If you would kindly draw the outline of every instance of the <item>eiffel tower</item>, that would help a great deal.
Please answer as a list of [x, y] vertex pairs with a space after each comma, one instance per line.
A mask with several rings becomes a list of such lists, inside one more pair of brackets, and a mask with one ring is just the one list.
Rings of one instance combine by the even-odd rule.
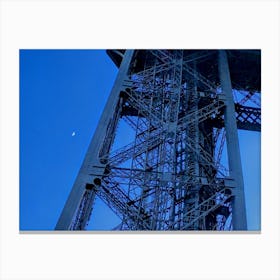
[[[113, 230], [144, 231], [213, 230], [246, 230], [247, 226], [243, 178], [237, 129], [261, 131], [260, 93], [261, 89], [261, 51], [254, 50], [107, 50], [108, 55], [119, 69], [114, 85], [83, 162], [55, 229], [60, 230], [86, 230], [92, 212], [95, 199], [98, 197], [121, 218], [121, 223]], [[115, 147], [114, 142], [118, 133], [117, 127], [120, 122], [126, 122], [134, 132], [133, 142], [120, 147]], [[228, 166], [223, 166], [221, 159], [224, 142], [227, 146]], [[238, 92], [239, 98], [235, 97], [234, 92]], [[255, 106], [247, 106], [248, 101]]]

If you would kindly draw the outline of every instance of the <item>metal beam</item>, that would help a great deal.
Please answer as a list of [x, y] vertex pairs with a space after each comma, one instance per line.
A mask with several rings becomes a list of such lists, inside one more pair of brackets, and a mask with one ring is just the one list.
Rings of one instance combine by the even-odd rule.
[[226, 97], [225, 120], [225, 124], [228, 156], [230, 177], [234, 179], [236, 185], [234, 189], [233, 210], [233, 230], [247, 230], [246, 210], [245, 201], [244, 186], [242, 170], [240, 153], [238, 137], [234, 102], [232, 94], [232, 89], [230, 76], [230, 72], [228, 63], [227, 54], [225, 50], [219, 50], [218, 62], [219, 68], [219, 72], [222, 90]]
[[[72, 221], [75, 217], [75, 215], [78, 210], [83, 198], [86, 191], [85, 187], [87, 183], [92, 183], [92, 178], [89, 174], [88, 170], [89, 166], [96, 165], [102, 166], [99, 159], [99, 153], [101, 149], [105, 139], [107, 135], [107, 129], [110, 125], [111, 115], [116, 109], [119, 99], [120, 90], [122, 87], [123, 81], [127, 78], [127, 74], [134, 51], [132, 50], [126, 50], [115, 82], [110, 95], [100, 119], [96, 130], [92, 139], [84, 160], [73, 187], [64, 207], [56, 226], [54, 230], [68, 230], [71, 226]], [[99, 174], [101, 175], [104, 173], [105, 165], [103, 167], [96, 170], [95, 174]], [[90, 209], [86, 214], [89, 218], [90, 213]]]

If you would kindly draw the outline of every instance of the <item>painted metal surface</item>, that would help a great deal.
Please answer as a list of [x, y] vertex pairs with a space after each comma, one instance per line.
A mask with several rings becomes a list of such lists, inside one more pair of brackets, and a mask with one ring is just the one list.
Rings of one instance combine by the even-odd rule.
[[[120, 68], [116, 81], [81, 168], [55, 230], [85, 230], [93, 209], [93, 203], [97, 196], [120, 217], [122, 222], [113, 230], [246, 230], [246, 215], [244, 198], [243, 181], [237, 134], [237, 127], [252, 130], [260, 129], [260, 109], [245, 107], [244, 103], [257, 95], [246, 93], [241, 103], [233, 98], [227, 55], [231, 57], [238, 54], [241, 62], [250, 57], [249, 64], [256, 63], [251, 59], [258, 56], [258, 51], [246, 52], [207, 50], [113, 50], [109, 50], [109, 55]], [[124, 121], [133, 131], [135, 136], [132, 142], [119, 147], [114, 146], [115, 137], [118, 133], [117, 126]], [[223, 129], [225, 126], [229, 165], [229, 171], [220, 161], [222, 148], [224, 144]], [[251, 77], [242, 77], [241, 84], [249, 82]], [[235, 83], [238, 77], [235, 67], [233, 73]], [[249, 73], [247, 65], [243, 70], [243, 74]], [[257, 81], [248, 87], [259, 87]]]

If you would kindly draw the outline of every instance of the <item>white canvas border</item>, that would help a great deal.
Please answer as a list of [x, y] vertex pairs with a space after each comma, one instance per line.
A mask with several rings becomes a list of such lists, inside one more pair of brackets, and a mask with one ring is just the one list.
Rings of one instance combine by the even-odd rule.
[[[279, 80], [279, 1], [124, 1], [27, 1], [1, 0], [1, 7], [1, 185], [1, 270], [1, 279], [279, 279], [279, 174]], [[18, 60], [19, 49], [28, 48], [117, 48], [262, 48], [262, 234], [222, 234], [210, 235], [204, 234], [168, 235], [126, 234], [122, 235], [86, 234], [78, 235], [56, 234], [19, 234], [18, 223], [19, 200], [18, 185], [19, 180], [18, 165], [18, 105]]]

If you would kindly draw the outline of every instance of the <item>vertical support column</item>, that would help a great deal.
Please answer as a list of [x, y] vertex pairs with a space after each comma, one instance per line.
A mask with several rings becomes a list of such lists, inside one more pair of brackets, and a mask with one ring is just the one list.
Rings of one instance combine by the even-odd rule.
[[[189, 93], [189, 97], [188, 112], [195, 112], [194, 121], [188, 124], [187, 136], [188, 146], [188, 150], [186, 156], [188, 159], [188, 165], [189, 175], [195, 182], [200, 174], [199, 165], [197, 158], [195, 154], [200, 152], [199, 139], [199, 125], [197, 113], [198, 109], [198, 86], [197, 75], [190, 75], [188, 83], [190, 87]], [[201, 214], [198, 207], [199, 203], [199, 192], [200, 186], [196, 183], [192, 183], [192, 185], [188, 190], [186, 194], [188, 193], [188, 197], [184, 203], [184, 223], [183, 227], [189, 223], [190, 219], [190, 215], [197, 217]], [[200, 230], [200, 220], [198, 218], [187, 230]], [[197, 64], [195, 60], [192, 65], [195, 73], [197, 69]], [[195, 207], [196, 209], [193, 213], [186, 215], [192, 207]]]
[[226, 97], [225, 122], [226, 137], [227, 143], [227, 148], [229, 167], [230, 175], [235, 181], [233, 208], [233, 230], [247, 230], [246, 211], [245, 201], [244, 186], [242, 170], [238, 136], [236, 120], [234, 102], [232, 94], [232, 90], [229, 67], [228, 63], [227, 54], [225, 50], [219, 50], [218, 58], [219, 72], [222, 90]]
[[[85, 187], [87, 183], [92, 184], [93, 178], [88, 173], [103, 175], [105, 169], [105, 165], [100, 163], [99, 157], [99, 153], [105, 139], [108, 127], [116, 109], [119, 99], [119, 94], [122, 88], [123, 82], [127, 75], [134, 51], [132, 50], [126, 50], [120, 66], [119, 71], [107, 102], [96, 129], [88, 149], [84, 160], [68, 198], [57, 223], [55, 230], [68, 230], [79, 206], [85, 191]], [[92, 166], [98, 166], [98, 168], [92, 168]]]

